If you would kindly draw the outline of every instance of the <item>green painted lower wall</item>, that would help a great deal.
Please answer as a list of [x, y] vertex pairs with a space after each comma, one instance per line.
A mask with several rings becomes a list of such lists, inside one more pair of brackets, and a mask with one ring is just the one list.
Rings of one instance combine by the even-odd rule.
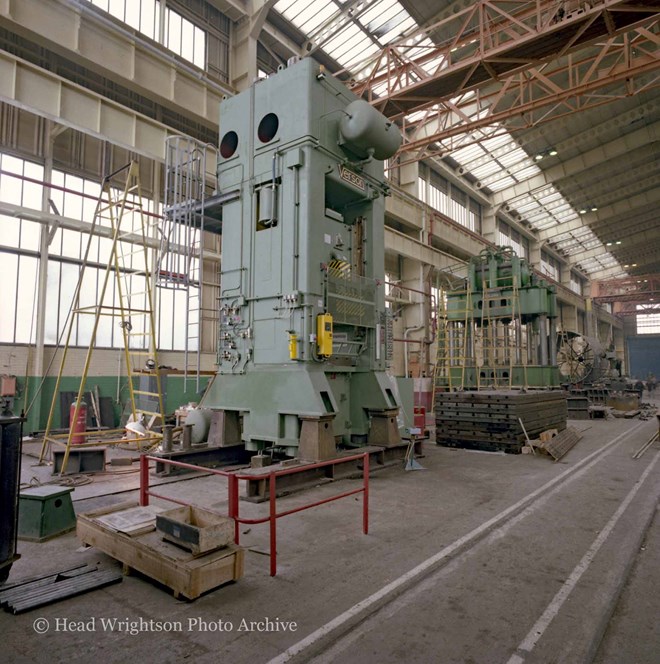
[[[46, 428], [56, 383], [56, 377], [48, 377], [42, 381], [41, 377], [31, 376], [27, 378], [23, 377], [17, 378], [17, 396], [14, 402], [14, 411], [17, 415], [22, 411], [27, 411], [27, 422], [24, 428], [25, 433], [41, 430]], [[172, 414], [177, 408], [190, 402], [199, 402], [201, 395], [196, 389], [196, 382], [193, 378], [185, 381], [183, 375], [167, 375], [165, 381], [165, 409], [167, 414]], [[119, 423], [120, 416], [128, 397], [127, 376], [119, 376], [119, 401], [117, 400], [118, 380], [116, 376], [96, 376], [88, 378], [85, 391], [93, 390], [97, 385], [100, 396], [113, 398], [115, 425]], [[78, 392], [80, 385], [80, 376], [62, 376], [59, 388], [59, 392]], [[55, 427], [59, 427], [61, 420], [59, 398], [56, 398], [53, 423]], [[204, 375], [200, 380], [200, 392], [205, 389], [210, 377]]]

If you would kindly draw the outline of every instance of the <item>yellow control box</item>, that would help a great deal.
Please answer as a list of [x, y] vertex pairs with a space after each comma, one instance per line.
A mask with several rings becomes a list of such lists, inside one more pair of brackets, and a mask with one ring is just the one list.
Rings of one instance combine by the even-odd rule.
[[289, 356], [292, 361], [298, 359], [298, 341], [297, 336], [295, 332], [289, 332]]
[[327, 313], [318, 315], [317, 320], [317, 351], [319, 356], [331, 356], [333, 348], [333, 328], [332, 315]]

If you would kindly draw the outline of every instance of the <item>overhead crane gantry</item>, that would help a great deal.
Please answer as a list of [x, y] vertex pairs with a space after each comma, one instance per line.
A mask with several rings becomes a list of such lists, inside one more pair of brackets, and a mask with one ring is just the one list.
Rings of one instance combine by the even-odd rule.
[[[496, 124], [507, 120], [511, 128], [526, 128], [557, 117], [602, 104], [619, 95], [593, 96], [595, 90], [618, 83], [622, 88], [621, 94], [632, 95], [655, 84], [642, 75], [659, 69], [658, 34], [659, 9], [656, 1], [627, 2], [619, 0], [606, 0], [596, 3], [565, 3], [552, 0], [518, 3], [500, 0], [481, 0], [470, 7], [386, 47], [374, 62], [369, 76], [354, 84], [353, 91], [367, 96], [372, 104], [390, 118], [399, 118], [409, 132], [402, 150], [409, 152], [419, 151], [417, 159], [450, 149], [465, 145], [475, 140], [464, 135], [474, 129], [488, 127], [490, 132], [503, 131]], [[420, 42], [439, 39], [445, 34], [452, 34], [451, 38], [434, 47], [420, 46]], [[427, 146], [450, 138], [453, 142], [425, 151]], [[572, 5], [577, 8], [571, 13], [564, 9]]]
[[660, 301], [660, 274], [647, 274], [643, 275], [594, 282], [592, 285], [593, 301], [599, 304], [621, 302], [628, 302], [647, 303], [655, 299]]

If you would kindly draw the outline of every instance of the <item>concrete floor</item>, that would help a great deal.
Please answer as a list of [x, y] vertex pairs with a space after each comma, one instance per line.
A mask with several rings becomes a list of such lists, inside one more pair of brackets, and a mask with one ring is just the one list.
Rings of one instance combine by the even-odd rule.
[[[361, 533], [361, 497], [352, 497], [281, 519], [278, 523], [278, 576], [268, 576], [268, 533], [266, 525], [243, 527], [242, 544], [247, 547], [245, 578], [189, 602], [175, 600], [167, 590], [138, 575], [126, 577], [122, 583], [19, 616], [0, 613], [5, 658], [12, 663], [57, 661], [148, 662], [287, 662], [491, 664], [552, 663], [655, 664], [660, 647], [657, 588], [660, 571], [660, 518], [656, 516], [660, 489], [660, 447], [657, 443], [638, 461], [630, 457], [656, 430], [657, 422], [613, 419], [572, 422], [585, 436], [558, 464], [539, 456], [477, 453], [425, 444], [424, 471], [406, 473], [399, 467], [382, 470], [372, 476], [370, 535]], [[81, 550], [73, 533], [42, 544], [18, 543], [22, 558], [13, 566], [9, 581], [85, 561], [116, 565], [112, 559], [93, 549]], [[103, 477], [74, 491], [75, 510], [84, 512], [106, 502], [136, 497], [137, 473]], [[159, 492], [208, 507], [226, 510], [226, 485], [222, 478], [202, 477], [166, 483]], [[359, 486], [359, 480], [342, 480], [279, 499], [282, 510]], [[93, 632], [57, 630], [65, 621], [87, 621], [96, 618]], [[242, 622], [266, 620], [290, 624], [279, 631], [261, 631]], [[102, 618], [144, 622], [133, 635], [123, 626], [105, 627]], [[241, 503], [242, 515], [266, 515], [267, 506]], [[171, 621], [172, 631], [149, 632], [149, 621]], [[33, 629], [37, 618], [46, 618], [51, 629], [40, 635]], [[26, 459], [23, 478], [45, 472]]]

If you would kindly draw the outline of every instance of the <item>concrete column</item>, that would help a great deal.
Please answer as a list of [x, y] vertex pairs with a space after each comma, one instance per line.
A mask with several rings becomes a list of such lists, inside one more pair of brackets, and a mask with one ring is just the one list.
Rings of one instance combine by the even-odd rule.
[[529, 262], [534, 269], [540, 270], [541, 264], [541, 243], [538, 241], [530, 240]]
[[429, 323], [430, 315], [428, 309], [430, 299], [418, 291], [427, 292], [428, 282], [428, 274], [431, 268], [415, 260], [403, 258], [401, 266], [401, 285], [412, 290], [402, 290], [402, 297], [408, 300], [410, 304], [404, 307], [402, 312], [403, 324], [402, 344], [404, 359], [404, 375], [409, 374], [415, 376], [423, 375], [427, 370], [428, 366], [427, 350], [424, 340], [430, 337]]
[[231, 85], [239, 92], [248, 88], [257, 77], [257, 40], [251, 36], [251, 27], [249, 18], [245, 18], [235, 25], [233, 32], [233, 40], [230, 65], [231, 79]]
[[625, 340], [625, 334], [627, 330], [626, 322], [623, 329], [613, 328], [613, 341], [615, 346], [616, 358], [622, 361], [622, 374], [626, 375], [629, 374], [629, 365]]
[[268, 12], [277, 0], [250, 0], [247, 4], [250, 16], [243, 19], [236, 24], [232, 35], [232, 48], [230, 65], [231, 79], [232, 86], [239, 92], [248, 88], [257, 77], [258, 72], [257, 63], [257, 41], [266, 19]]
[[[49, 225], [43, 224], [40, 231], [39, 259], [35, 329], [35, 348], [32, 367], [28, 367], [28, 375], [36, 376], [39, 380], [43, 375], [45, 368], [44, 352], [45, 334], [45, 318], [47, 293], [49, 236], [50, 230]], [[53, 129], [53, 122], [49, 120], [44, 120], [44, 170], [41, 208], [42, 212], [51, 212], [49, 202], [51, 196], [50, 189], [47, 185], [52, 181], [53, 161], [53, 147], [55, 136]], [[41, 428], [42, 399], [43, 392], [31, 410], [32, 425], [36, 428]]]
[[498, 225], [495, 208], [491, 206], [482, 206], [482, 234], [485, 239], [495, 244], [498, 244]]
[[598, 338], [598, 322], [595, 313], [593, 309], [593, 302], [591, 298], [585, 298], [585, 334], [594, 337]]
[[578, 314], [577, 307], [571, 304], [561, 303], [561, 322], [563, 331], [578, 331]]
[[[413, 196], [418, 197], [419, 162], [416, 161], [411, 163], [405, 164], [399, 167], [399, 186], [408, 193]], [[400, 160], [404, 161], [412, 156], [410, 153], [403, 153]]]

